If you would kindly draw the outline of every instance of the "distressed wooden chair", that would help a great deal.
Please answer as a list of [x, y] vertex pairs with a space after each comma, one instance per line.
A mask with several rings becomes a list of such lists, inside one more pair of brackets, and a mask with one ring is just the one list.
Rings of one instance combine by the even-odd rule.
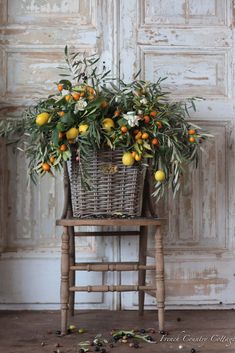
[[[138, 218], [73, 218], [71, 198], [71, 192], [67, 164], [64, 165], [64, 207], [61, 219], [55, 223], [59, 226], [63, 226], [63, 230], [61, 252], [61, 333], [66, 334], [68, 326], [68, 314], [74, 316], [74, 306], [75, 292], [80, 291], [92, 292], [127, 291], [138, 291], [139, 299], [139, 314], [143, 316], [144, 308], [145, 293], [152, 294], [157, 300], [159, 331], [164, 330], [164, 313], [165, 299], [163, 239], [161, 229], [164, 220], [156, 218], [154, 214], [153, 206], [148, 197], [144, 197], [143, 206], [143, 216]], [[83, 263], [76, 262], [75, 253], [75, 238], [79, 236], [139, 236], [139, 255], [138, 262], [111, 262], [91, 263], [87, 262]], [[76, 286], [75, 281], [75, 271], [138, 271], [138, 285], [124, 285]], [[86, 226], [98, 226], [139, 227], [138, 231], [134, 230], [124, 231], [116, 231], [74, 232], [77, 226], [81, 227]], [[149, 226], [156, 226], [155, 239], [155, 250], [148, 253], [147, 244], [147, 235]], [[155, 277], [156, 283], [153, 285], [146, 285], [146, 270], [155, 270]], [[144, 195], [150, 195], [150, 178], [145, 177]], [[155, 265], [147, 265], [146, 260], [147, 256], [155, 257]]]

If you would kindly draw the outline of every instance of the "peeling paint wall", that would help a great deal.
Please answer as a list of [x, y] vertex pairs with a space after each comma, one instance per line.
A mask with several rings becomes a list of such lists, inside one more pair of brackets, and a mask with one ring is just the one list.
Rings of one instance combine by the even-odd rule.
[[[69, 1], [47, 0], [0, 0], [0, 118], [12, 117], [19, 118], [23, 107], [51, 92], [58, 77], [57, 67], [63, 59], [63, 49], [66, 44], [78, 50], [99, 53], [113, 72], [128, 80], [141, 68], [141, 77], [152, 81], [160, 76], [168, 76], [164, 86], [172, 92], [173, 99], [197, 95], [206, 99], [197, 103], [198, 111], [191, 118], [215, 134], [215, 139], [204, 146], [206, 152], [202, 156], [199, 167], [195, 172], [189, 170], [180, 194], [174, 201], [169, 193], [167, 203], [158, 205], [159, 214], [169, 217], [169, 223], [165, 230], [167, 290], [167, 304], [172, 305], [216, 305], [221, 302], [234, 305], [234, 219], [235, 214], [234, 171], [234, 57], [233, 0], [127, 0], [75, 0]], [[62, 177], [41, 179], [36, 187], [26, 183], [26, 172], [27, 164], [23, 156], [12, 148], [0, 143], [0, 192], [1, 202], [0, 229], [0, 267], [1, 277], [7, 279], [6, 286], [0, 288], [0, 307], [57, 307], [59, 299], [59, 260], [60, 230], [55, 228], [55, 219], [60, 217], [63, 200], [61, 189]], [[78, 254], [85, 259], [101, 260], [107, 257], [111, 262], [119, 259], [136, 260], [137, 244], [135, 239], [121, 239], [121, 249], [117, 238], [98, 242], [91, 238], [83, 238], [77, 245]], [[98, 307], [109, 308], [120, 307], [120, 298], [118, 294], [103, 295], [93, 294], [89, 297], [77, 296], [81, 307]], [[28, 292], [27, 277], [31, 282], [31, 286], [37, 288], [36, 283], [47, 293], [47, 284], [51, 278], [57, 279], [48, 288], [48, 298]], [[137, 295], [124, 293], [121, 300], [123, 308], [135, 308], [137, 304]], [[113, 274], [91, 279], [101, 283], [120, 281], [120, 276]], [[122, 282], [136, 281], [135, 274], [122, 274]], [[51, 267], [47, 277], [42, 270], [36, 277], [35, 272], [38, 266]], [[152, 308], [154, 301], [148, 297], [148, 307]], [[86, 275], [82, 275], [80, 281], [85, 283]]]
[[[131, 79], [140, 67], [142, 78], [149, 80], [167, 77], [163, 86], [172, 93], [172, 98], [179, 99], [192, 96], [199, 96], [205, 99], [197, 103], [197, 112], [192, 114], [192, 120], [210, 131], [215, 136], [214, 140], [203, 145], [206, 153], [202, 153], [198, 169], [188, 171], [181, 191], [174, 201], [170, 193], [165, 203], [160, 202], [157, 207], [159, 215], [168, 217], [168, 225], [165, 230], [165, 236], [167, 304], [175, 306], [202, 305], [234, 305], [235, 301], [233, 293], [235, 288], [234, 265], [235, 261], [234, 250], [234, 174], [234, 52], [233, 1], [211, 0], [206, 1], [190, 0], [168, 1], [140, 0], [123, 1], [120, 7], [120, 51], [121, 63], [128, 63], [121, 66], [121, 76]], [[123, 259], [128, 259], [129, 253], [135, 261], [136, 244], [132, 241], [122, 240]], [[122, 294], [124, 309], [137, 306], [137, 296]], [[126, 274], [122, 276], [124, 283], [130, 279]], [[155, 302], [149, 298], [149, 306]], [[133, 273], [133, 279], [138, 280]]]

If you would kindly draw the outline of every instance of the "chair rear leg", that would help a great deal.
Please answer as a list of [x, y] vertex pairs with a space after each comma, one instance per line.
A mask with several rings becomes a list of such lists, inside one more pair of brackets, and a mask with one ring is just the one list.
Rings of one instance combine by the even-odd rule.
[[[139, 265], [146, 265], [146, 260], [147, 242], [147, 233], [148, 229], [145, 225], [140, 227], [139, 244]], [[144, 310], [145, 292], [140, 290], [138, 294], [139, 298], [139, 315], [143, 316]], [[144, 269], [138, 271], [138, 282], [139, 286], [145, 286], [146, 282], [146, 270], [142, 270]]]

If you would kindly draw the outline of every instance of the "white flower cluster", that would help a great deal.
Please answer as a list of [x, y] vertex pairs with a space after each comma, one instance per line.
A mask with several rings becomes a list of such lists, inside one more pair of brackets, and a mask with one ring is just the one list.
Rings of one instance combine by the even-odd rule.
[[141, 119], [138, 115], [137, 116], [135, 111], [131, 111], [124, 114], [123, 113], [123, 118], [127, 120], [127, 121], [130, 126], [131, 127], [138, 126], [139, 124], [139, 120]]
[[75, 114], [79, 112], [80, 111], [85, 110], [85, 109], [87, 105], [87, 103], [85, 99], [80, 99], [80, 101], [79, 99], [75, 105], [74, 110], [74, 112]]

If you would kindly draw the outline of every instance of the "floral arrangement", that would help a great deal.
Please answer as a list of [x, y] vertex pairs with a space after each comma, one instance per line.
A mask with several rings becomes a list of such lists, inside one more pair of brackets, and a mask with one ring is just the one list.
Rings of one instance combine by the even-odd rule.
[[[191, 108], [195, 109], [194, 98], [186, 101], [172, 101], [169, 97], [169, 93], [162, 90], [161, 85], [163, 78], [154, 83], [137, 79], [138, 73], [132, 83], [126, 83], [119, 79], [109, 78], [110, 72], [106, 70], [104, 61], [102, 70], [98, 71], [97, 64], [100, 59], [95, 56], [86, 56], [79, 53], [72, 53], [65, 46], [65, 53], [66, 67], [61, 67], [61, 80], [56, 83], [57, 91], [45, 99], [41, 100], [35, 105], [27, 109], [21, 119], [0, 121], [0, 136], [19, 136], [20, 147], [25, 152], [29, 162], [29, 173], [34, 181], [36, 175], [52, 174], [61, 169], [65, 160], [69, 160], [74, 150], [78, 160], [85, 165], [86, 157], [94, 150], [106, 148], [114, 150], [119, 149], [123, 150], [122, 164], [130, 167], [137, 163], [147, 164], [151, 170], [155, 184], [154, 196], [160, 198], [164, 193], [166, 187], [170, 186], [175, 194], [180, 186], [180, 180], [186, 164], [198, 161], [201, 141], [211, 135], [203, 133], [199, 127], [187, 121], [189, 115], [188, 110]], [[89, 176], [84, 176], [84, 186], [88, 187]]]

